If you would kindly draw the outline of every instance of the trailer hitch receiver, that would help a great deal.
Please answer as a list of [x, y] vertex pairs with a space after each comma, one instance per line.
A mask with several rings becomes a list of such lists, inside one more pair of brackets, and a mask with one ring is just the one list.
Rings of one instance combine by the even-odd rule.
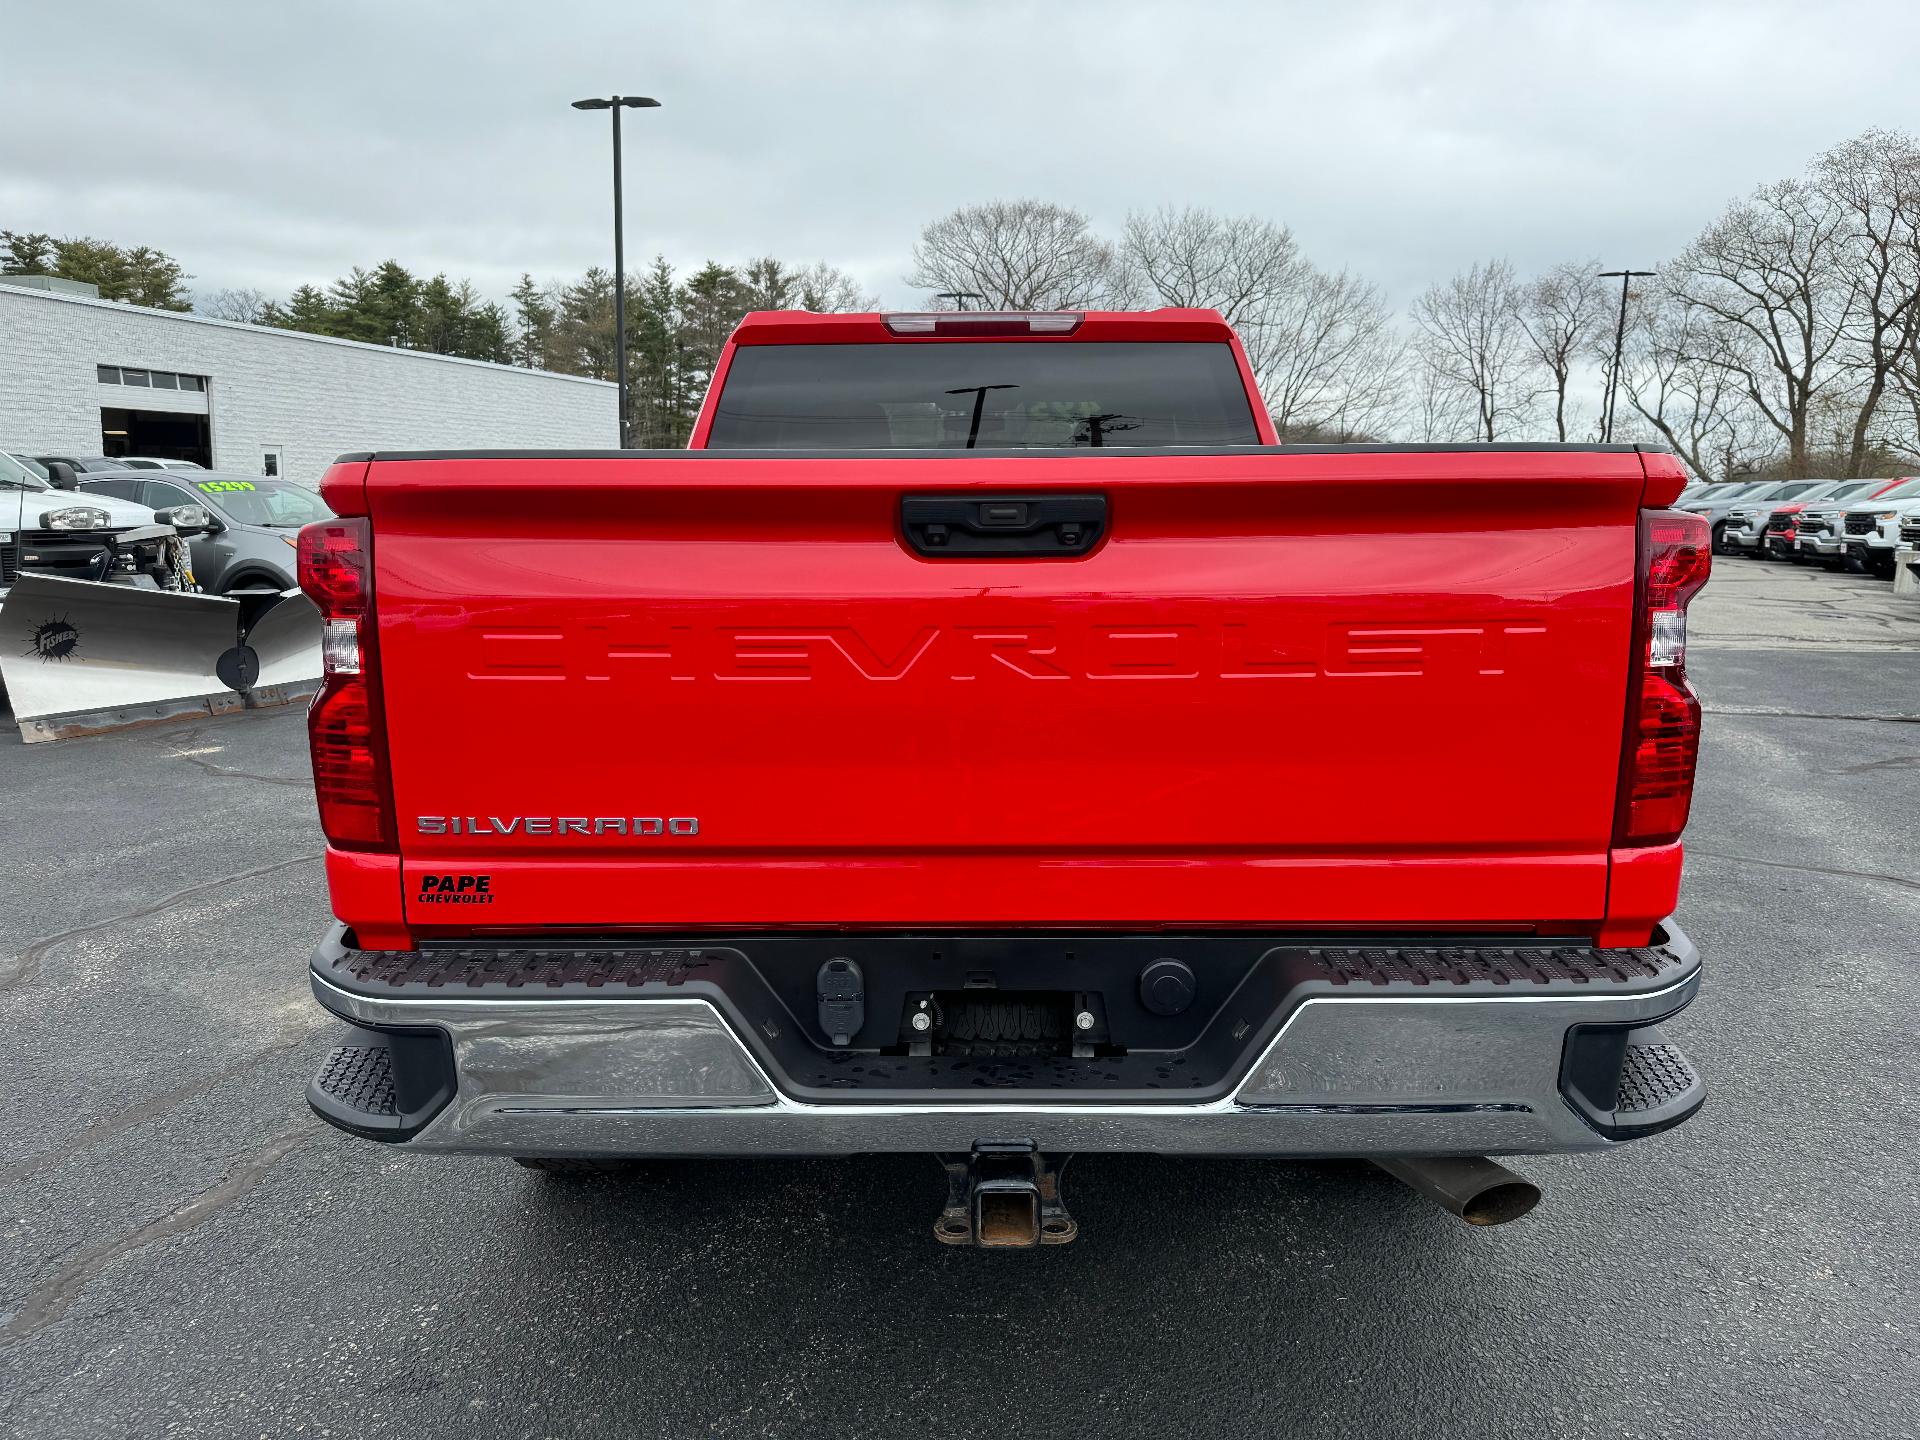
[[1051, 1157], [1041, 1154], [1032, 1140], [977, 1140], [969, 1154], [938, 1156], [947, 1176], [947, 1201], [934, 1227], [936, 1238], [949, 1245], [989, 1248], [1027, 1248], [1072, 1242], [1078, 1227], [1064, 1205], [1060, 1179], [1072, 1156]]

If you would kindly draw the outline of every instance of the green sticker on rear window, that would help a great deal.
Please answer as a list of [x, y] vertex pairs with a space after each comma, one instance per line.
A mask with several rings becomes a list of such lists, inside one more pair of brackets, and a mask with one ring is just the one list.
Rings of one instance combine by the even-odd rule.
[[209, 493], [234, 492], [250, 492], [256, 489], [255, 483], [247, 481], [204, 481], [198, 482], [198, 488]]

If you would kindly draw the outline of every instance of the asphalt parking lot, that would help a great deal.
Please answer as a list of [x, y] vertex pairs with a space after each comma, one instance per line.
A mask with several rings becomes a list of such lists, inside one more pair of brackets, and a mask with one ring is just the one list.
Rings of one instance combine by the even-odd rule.
[[498, 1160], [413, 1158], [342, 1136], [311, 1119], [301, 1095], [328, 1033], [303, 977], [326, 904], [299, 711], [261, 712], [30, 748], [0, 733], [0, 915], [0, 1272], [0, 1429], [13, 1436], [912, 1434], [1526, 1436], [1912, 1436], [1920, 1363], [1920, 610], [1875, 581], [1725, 558], [1694, 614], [1693, 671], [1709, 712], [1681, 919], [1708, 960], [1703, 997], [1672, 1029], [1710, 1078], [1709, 1107], [1688, 1126], [1608, 1155], [1526, 1161], [1548, 1198], [1528, 1220], [1474, 1231], [1364, 1166], [1082, 1156], [1068, 1180], [1080, 1242], [1027, 1256], [950, 1252], [931, 1240], [939, 1171], [923, 1157], [682, 1165], [633, 1181], [555, 1182]]

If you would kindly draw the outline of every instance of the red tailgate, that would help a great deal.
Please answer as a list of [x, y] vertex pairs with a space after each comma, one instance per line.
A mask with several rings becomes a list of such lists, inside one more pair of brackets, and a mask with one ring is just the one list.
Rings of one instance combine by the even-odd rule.
[[[1603, 915], [1629, 649], [1641, 460], [1631, 452], [1248, 453], [876, 458], [725, 456], [375, 460], [368, 473], [381, 661], [409, 921], [417, 927], [1074, 926], [1555, 924]], [[899, 537], [901, 497], [976, 493], [1105, 495], [1111, 531], [1094, 552], [1074, 560], [920, 558]], [[427, 899], [459, 876], [485, 877], [485, 901]]]

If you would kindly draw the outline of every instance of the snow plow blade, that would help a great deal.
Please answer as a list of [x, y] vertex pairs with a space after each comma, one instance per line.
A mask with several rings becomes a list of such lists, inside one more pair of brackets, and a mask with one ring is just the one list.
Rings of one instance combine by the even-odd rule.
[[83, 735], [175, 716], [283, 704], [314, 691], [321, 673], [319, 615], [298, 590], [232, 598], [25, 574], [0, 601], [0, 670], [16, 721], [27, 743]]

